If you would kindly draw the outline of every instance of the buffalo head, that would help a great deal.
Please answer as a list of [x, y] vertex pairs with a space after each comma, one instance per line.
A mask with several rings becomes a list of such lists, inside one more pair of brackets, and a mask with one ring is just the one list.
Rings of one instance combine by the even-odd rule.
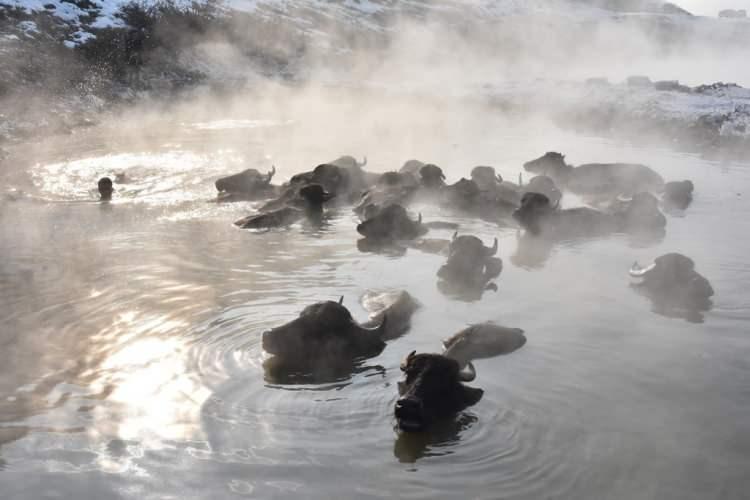
[[465, 386], [462, 382], [473, 380], [476, 375], [472, 364], [468, 363], [466, 369], [462, 371], [456, 360], [437, 354], [418, 354], [412, 351], [400, 365], [405, 377], [399, 384], [400, 397], [396, 402], [394, 412], [399, 429], [408, 432], [415, 432], [425, 430], [438, 420], [451, 416], [478, 402], [484, 393], [481, 389]]
[[619, 214], [624, 225], [623, 229], [629, 232], [650, 231], [655, 231], [662, 230], [666, 225], [666, 218], [660, 211], [658, 207], [658, 199], [653, 195], [646, 192], [641, 192], [634, 195], [632, 199], [628, 204], [624, 211]]
[[375, 240], [388, 240], [413, 239], [426, 233], [427, 229], [423, 226], [421, 213], [417, 221], [412, 221], [408, 216], [405, 209], [400, 205], [394, 204], [384, 208], [378, 213], [371, 218], [361, 223], [357, 227], [357, 231], [367, 238], [371, 238]]
[[685, 180], [683, 181], [676, 181], [668, 182], [664, 185], [663, 200], [666, 206], [681, 209], [686, 209], [692, 200], [692, 195], [694, 188], [693, 183], [689, 180]]
[[463, 208], [470, 208], [474, 206], [480, 194], [480, 188], [475, 181], [463, 178], [446, 188], [446, 193], [451, 203]]
[[299, 189], [299, 195], [307, 202], [310, 207], [320, 207], [324, 202], [328, 201], [334, 197], [334, 195], [328, 192], [319, 184], [308, 184]]
[[419, 173], [422, 185], [428, 188], [440, 187], [444, 185], [445, 176], [441, 168], [433, 164], [427, 164], [420, 168]]
[[538, 175], [531, 178], [526, 186], [524, 186], [524, 192], [534, 192], [544, 194], [549, 199], [552, 206], [558, 206], [562, 197], [562, 193], [557, 187], [551, 177], [544, 175]]
[[548, 197], [543, 194], [534, 192], [527, 192], [522, 196], [520, 208], [513, 212], [512, 217], [525, 229], [534, 234], [541, 232], [541, 223], [542, 219], [554, 211], [555, 207], [552, 206]]
[[487, 189], [492, 187], [499, 183], [503, 183], [503, 179], [498, 173], [497, 175], [494, 168], [490, 166], [477, 166], [472, 169], [470, 175], [472, 180], [478, 185], [480, 189]]
[[636, 262], [630, 271], [630, 275], [642, 280], [636, 286], [645, 292], [657, 304], [690, 309], [707, 310], [710, 306], [709, 298], [715, 293], [709, 281], [695, 270], [694, 262], [690, 258], [678, 253], [669, 253], [656, 258], [652, 264], [645, 268], [641, 268]]
[[499, 275], [502, 269], [502, 260], [494, 257], [498, 249], [498, 242], [496, 237], [492, 247], [485, 246], [477, 236], [467, 235], [457, 236], [455, 233], [448, 249], [449, 256], [446, 263], [439, 269], [437, 274], [440, 279], [439, 284], [444, 291], [452, 293], [456, 292], [460, 295], [470, 292], [467, 296], [481, 296], [481, 292], [486, 289], [498, 289], [495, 285], [489, 283], [491, 279]]
[[554, 176], [554, 174], [563, 169], [567, 166], [564, 160], [565, 156], [557, 152], [547, 152], [542, 156], [534, 160], [526, 162], [523, 166], [526, 171], [537, 174], [543, 175]]
[[220, 192], [235, 193], [249, 195], [255, 194], [256, 191], [261, 190], [268, 187], [276, 171], [273, 165], [271, 170], [265, 174], [261, 174], [257, 169], [247, 169], [237, 174], [218, 179], [215, 183], [216, 189]]

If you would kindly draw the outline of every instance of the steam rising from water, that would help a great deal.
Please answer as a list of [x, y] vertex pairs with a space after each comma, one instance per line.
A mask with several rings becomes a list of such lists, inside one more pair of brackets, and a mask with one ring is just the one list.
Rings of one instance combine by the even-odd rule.
[[[250, 86], [234, 92], [197, 90], [178, 103], [150, 102], [103, 118], [100, 127], [10, 148], [13, 161], [2, 175], [31, 196], [18, 202], [0, 201], [0, 315], [3, 319], [0, 389], [1, 480], [10, 497], [33, 497], [47, 485], [24, 490], [31, 473], [45, 472], [66, 494], [84, 481], [96, 497], [170, 495], [190, 489], [205, 499], [227, 493], [275, 497], [306, 493], [324, 498], [341, 494], [342, 485], [364, 496], [500, 496], [516, 498], [632, 496], [633, 487], [649, 485], [654, 497], [683, 497], [694, 492], [747, 491], [747, 419], [747, 340], [741, 332], [748, 319], [746, 252], [741, 237], [748, 232], [747, 164], [714, 163], [663, 149], [562, 133], [547, 122], [547, 109], [523, 109], [507, 116], [480, 96], [484, 83], [511, 80], [521, 94], [540, 76], [554, 80], [602, 75], [620, 79], [631, 71], [696, 83], [721, 79], [746, 81], [746, 65], [730, 64], [700, 38], [681, 52], [655, 44], [652, 36], [627, 23], [612, 23], [576, 33], [589, 44], [563, 43], [559, 27], [542, 18], [505, 23], [512, 32], [498, 44], [488, 27], [460, 31], [434, 20], [400, 22], [385, 50], [353, 50], [337, 68], [322, 54], [313, 51], [306, 82], [283, 83], [254, 74]], [[563, 151], [571, 162], [618, 161], [648, 163], [669, 178], [691, 177], [698, 189], [695, 202], [684, 218], [670, 218], [666, 240], [641, 245], [620, 237], [558, 244], [534, 266], [513, 265], [516, 231], [424, 208], [425, 219], [452, 219], [487, 242], [497, 235], [505, 265], [498, 292], [472, 304], [453, 302], [437, 292], [434, 275], [442, 257], [409, 252], [401, 258], [357, 253], [353, 215], [346, 209], [332, 213], [328, 224], [316, 231], [296, 226], [262, 235], [235, 230], [230, 222], [254, 210], [251, 203], [212, 204], [215, 177], [244, 169], [278, 167], [276, 183], [342, 154], [367, 155], [372, 171], [394, 170], [410, 157], [438, 163], [453, 182], [478, 164], [492, 164], [507, 179], [516, 179], [523, 162], [549, 150]], [[425, 305], [410, 331], [346, 380], [328, 384], [280, 385], [266, 381], [258, 332], [291, 319], [308, 303], [344, 294], [356, 317], [365, 317], [355, 300], [369, 288], [406, 288]], [[525, 327], [530, 342], [512, 357], [477, 362], [477, 384], [486, 390], [484, 401], [439, 433], [410, 439], [393, 435], [391, 413], [403, 353], [437, 350], [441, 339], [471, 322], [491, 320]], [[627, 267], [676, 248], [689, 254], [716, 286], [718, 303], [703, 326], [651, 314], [648, 302], [627, 289]], [[111, 206], [88, 203], [99, 176], [125, 173]], [[216, 63], [244, 73], [242, 54], [226, 49]]]

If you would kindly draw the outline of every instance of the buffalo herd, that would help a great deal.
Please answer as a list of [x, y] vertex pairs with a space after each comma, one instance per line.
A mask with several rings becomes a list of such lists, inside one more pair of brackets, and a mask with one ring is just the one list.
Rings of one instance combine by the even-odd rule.
[[[561, 153], [549, 152], [522, 165], [532, 177], [525, 183], [520, 175], [517, 183], [507, 181], [490, 166], [476, 166], [468, 177], [449, 185], [440, 166], [410, 159], [398, 170], [378, 174], [365, 170], [366, 162], [347, 155], [296, 175], [281, 185], [272, 184], [275, 168], [264, 174], [252, 168], [215, 181], [219, 202], [264, 201], [256, 212], [235, 222], [240, 229], [267, 230], [295, 223], [320, 224], [330, 207], [351, 206], [358, 217], [359, 249], [370, 251], [413, 248], [445, 255], [445, 263], [436, 271], [438, 288], [447, 296], [465, 300], [478, 300], [486, 290], [498, 290], [494, 280], [502, 273], [503, 263], [497, 256], [498, 238], [488, 245], [475, 235], [460, 234], [454, 223], [423, 220], [422, 214], [411, 214], [406, 210], [413, 203], [433, 204], [457, 214], [519, 229], [520, 235], [514, 263], [533, 263], [557, 241], [615, 234], [663, 236], [667, 221], [662, 211], [685, 210], [692, 200], [693, 184], [688, 180], [668, 182], [646, 165], [620, 163], [568, 165]], [[340, 377], [350, 375], [360, 360], [378, 355], [389, 341], [408, 331], [412, 315], [421, 305], [407, 291], [372, 296], [378, 304], [376, 315], [363, 323], [354, 319], [343, 300], [318, 302], [303, 309], [295, 319], [262, 333], [262, 348], [270, 355], [265, 364], [268, 374], [283, 383], [291, 374]], [[436, 422], [458, 413], [482, 399], [483, 390], [465, 385], [477, 376], [471, 360], [511, 353], [526, 343], [523, 330], [489, 323], [473, 324], [445, 341], [443, 353], [410, 353], [401, 364], [403, 376], [394, 410], [397, 429], [406, 433], [427, 430]], [[690, 320], [710, 308], [713, 290], [708, 280], [696, 271], [693, 260], [676, 252], [658, 257], [646, 268], [634, 263], [629, 274], [639, 282], [632, 286], [652, 301], [657, 312], [674, 313]], [[586, 206], [561, 208], [564, 192], [579, 196]], [[433, 228], [456, 230], [451, 239], [423, 238]], [[103, 202], [112, 198], [112, 180], [102, 178], [98, 186]]]

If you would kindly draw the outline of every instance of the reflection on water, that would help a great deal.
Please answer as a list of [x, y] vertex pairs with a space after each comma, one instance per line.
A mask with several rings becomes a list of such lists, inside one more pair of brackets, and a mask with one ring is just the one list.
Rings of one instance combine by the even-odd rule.
[[[748, 489], [750, 462], [747, 322], [750, 317], [746, 255], [750, 201], [736, 192], [750, 180], [746, 165], [719, 166], [691, 156], [579, 137], [520, 133], [517, 127], [468, 136], [459, 129], [429, 153], [416, 143], [412, 155], [435, 159], [453, 182], [476, 164], [496, 164], [501, 175], [514, 179], [522, 162], [554, 148], [586, 161], [625, 161], [652, 164], [668, 178], [691, 178], [697, 187], [693, 203], [680, 217], [670, 216], [663, 239], [639, 240], [622, 236], [542, 245], [509, 229], [424, 208], [424, 217], [461, 223], [461, 231], [489, 241], [496, 234], [505, 265], [496, 290], [472, 302], [456, 301], [436, 288], [436, 273], [446, 256], [425, 251], [360, 248], [355, 215], [344, 209], [333, 211], [320, 228], [302, 225], [261, 233], [239, 230], [230, 223], [253, 212], [254, 203], [215, 204], [214, 178], [275, 158], [283, 176], [341, 154], [360, 153], [368, 142], [322, 146], [304, 137], [316, 124], [265, 123], [252, 117], [245, 122], [191, 122], [140, 149], [97, 143], [96, 130], [43, 147], [44, 155], [10, 173], [9, 192], [27, 194], [0, 200], [0, 480], [4, 498], [43, 498], [51, 491], [69, 498], [163, 498], [186, 494], [193, 498], [252, 497], [572, 498], [658, 498], [741, 498]], [[369, 360], [356, 360], [324, 383], [271, 365], [260, 344], [260, 332], [296, 316], [305, 305], [341, 296], [359, 297], [372, 288], [406, 289], [422, 303], [409, 331]], [[439, 352], [440, 340], [472, 323], [491, 320], [525, 329], [529, 343], [512, 356], [477, 361], [477, 385], [486, 393], [473, 409], [425, 434], [405, 435], [392, 430], [400, 361], [407, 352]], [[648, 302], [629, 288], [627, 270], [632, 262], [677, 249], [696, 260], [716, 290], [713, 307], [698, 325], [652, 313]], [[126, 173], [110, 205], [91, 203], [98, 177]], [[368, 154], [374, 169], [385, 170], [404, 162], [403, 143]], [[273, 135], [280, 127], [294, 136], [295, 153], [289, 153], [288, 138]], [[453, 230], [434, 230], [436, 240], [449, 240]], [[355, 318], [366, 312], [352, 305]]]
[[440, 456], [453, 453], [453, 449], [460, 439], [460, 433], [469, 428], [478, 420], [476, 416], [466, 413], [462, 413], [455, 418], [439, 422], [428, 431], [415, 433], [399, 433], [394, 445], [394, 454], [401, 463], [413, 463], [424, 457]]

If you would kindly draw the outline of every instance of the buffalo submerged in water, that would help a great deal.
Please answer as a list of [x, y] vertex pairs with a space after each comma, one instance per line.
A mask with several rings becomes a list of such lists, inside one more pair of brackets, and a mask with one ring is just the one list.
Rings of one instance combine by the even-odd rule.
[[695, 270], [695, 265], [692, 259], [679, 253], [668, 253], [658, 257], [648, 266], [643, 268], [636, 261], [630, 270], [630, 275], [638, 280], [633, 286], [652, 301], [657, 312], [672, 316], [681, 316], [693, 321], [702, 321], [701, 311], [708, 311], [712, 307], [711, 298], [714, 294], [714, 289], [706, 278]]
[[386, 341], [396, 338], [406, 332], [410, 326], [411, 318], [420, 305], [411, 295], [404, 291], [398, 291], [383, 294], [365, 295], [374, 313], [368, 321], [360, 323], [355, 320], [350, 312], [343, 304], [343, 296], [337, 301], [321, 301], [304, 308], [298, 317], [289, 322], [262, 333], [262, 348], [273, 357], [273, 365], [284, 370], [317, 371], [323, 370], [336, 371], [336, 367], [342, 367], [345, 372], [355, 360], [374, 356], [380, 353], [386, 345]]
[[312, 184], [303, 186], [299, 191], [301, 202], [295, 206], [291, 204], [277, 209], [245, 217], [235, 222], [236, 226], [245, 229], [267, 229], [285, 226], [292, 224], [302, 219], [306, 219], [314, 223], [320, 223], [323, 213], [323, 204], [332, 199], [333, 195], [328, 192], [321, 186], [317, 184]]
[[448, 248], [448, 257], [446, 263], [437, 271], [439, 288], [447, 294], [470, 300], [480, 298], [484, 290], [497, 290], [497, 286], [490, 281], [502, 272], [502, 260], [494, 256], [498, 250], [498, 241], [496, 237], [492, 247], [485, 246], [480, 239], [472, 235], [459, 235], [455, 232]]
[[399, 430], [407, 432], [415, 432], [427, 430], [435, 423], [448, 418], [479, 402], [483, 395], [483, 389], [466, 386], [463, 382], [472, 382], [476, 377], [476, 371], [471, 360], [507, 354], [521, 348], [526, 342], [523, 330], [516, 328], [508, 328], [489, 322], [469, 326], [443, 342], [445, 350], [442, 354], [411, 352], [403, 361], [400, 368], [404, 375], [404, 380], [399, 382], [399, 398], [395, 404], [394, 413]]
[[559, 209], [551, 204], [549, 199], [541, 193], [528, 192], [522, 197], [521, 207], [513, 213], [513, 218], [531, 234], [551, 239], [560, 239], [606, 235], [619, 232], [632, 233], [661, 233], [666, 225], [666, 217], [659, 211], [657, 199], [649, 193], [638, 193], [624, 206], [616, 212], [608, 213], [587, 207], [581, 207], [566, 209]]
[[557, 152], [548, 152], [537, 159], [524, 163], [523, 167], [526, 171], [549, 177], [561, 188], [585, 197], [612, 199], [620, 195], [632, 196], [640, 192], [646, 192], [663, 195], [664, 202], [685, 208], [692, 198], [693, 186], [691, 181], [667, 182], [655, 171], [646, 165], [625, 163], [598, 163], [584, 164], [576, 167], [565, 163], [565, 156]]
[[279, 188], [270, 183], [276, 171], [275, 166], [272, 166], [271, 170], [265, 174], [261, 174], [257, 169], [247, 169], [239, 173], [225, 177], [220, 178], [215, 181], [215, 187], [219, 193], [218, 200], [222, 202], [231, 201], [249, 201], [270, 198], [277, 194]]

